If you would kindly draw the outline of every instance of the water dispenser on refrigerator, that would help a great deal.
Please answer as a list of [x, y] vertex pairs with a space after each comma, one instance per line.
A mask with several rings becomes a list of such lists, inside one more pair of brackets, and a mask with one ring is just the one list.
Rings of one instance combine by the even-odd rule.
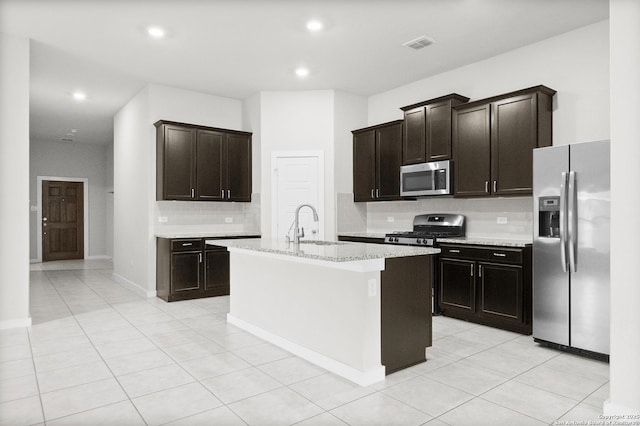
[[560, 197], [557, 196], [539, 197], [539, 237], [560, 238]]

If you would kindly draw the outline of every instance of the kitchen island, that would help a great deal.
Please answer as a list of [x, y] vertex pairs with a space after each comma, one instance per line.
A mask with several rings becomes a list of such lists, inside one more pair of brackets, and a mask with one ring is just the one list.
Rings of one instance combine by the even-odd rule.
[[438, 253], [440, 249], [339, 242], [302, 242], [298, 245], [264, 239], [211, 241], [206, 244], [228, 247], [230, 254], [230, 275], [231, 295], [228, 322], [326, 369], [363, 386], [383, 380], [384, 375], [426, 361], [425, 348], [431, 345], [431, 317], [432, 255]]

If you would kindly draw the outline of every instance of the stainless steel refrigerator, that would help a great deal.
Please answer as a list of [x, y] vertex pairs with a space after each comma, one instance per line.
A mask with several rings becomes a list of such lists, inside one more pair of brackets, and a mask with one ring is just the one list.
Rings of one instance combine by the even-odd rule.
[[535, 149], [533, 157], [534, 178], [533, 187], [533, 336], [536, 341], [554, 344], [567, 349], [605, 356], [609, 354], [610, 228], [610, 152], [608, 140]]

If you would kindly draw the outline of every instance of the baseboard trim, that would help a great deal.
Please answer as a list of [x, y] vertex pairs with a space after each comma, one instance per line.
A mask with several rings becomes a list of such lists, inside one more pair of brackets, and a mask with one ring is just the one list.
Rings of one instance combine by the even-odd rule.
[[111, 260], [112, 258], [111, 256], [105, 255], [95, 255], [91, 256], [86, 256], [85, 259], [88, 260]]
[[604, 417], [603, 421], [610, 421], [610, 424], [626, 424], [625, 422], [629, 422], [628, 424], [638, 424], [633, 422], [637, 422], [638, 416], [640, 416], [640, 409], [627, 407], [612, 403], [608, 398], [603, 405], [603, 413]]
[[31, 327], [32, 323], [32, 317], [28, 317], [26, 318], [0, 321], [0, 330], [27, 327]]
[[277, 346], [329, 371], [349, 380], [361, 386], [367, 386], [385, 379], [385, 367], [381, 365], [380, 367], [367, 371], [363, 371], [359, 370], [314, 351], [299, 345], [256, 326], [239, 319], [230, 314], [227, 314], [227, 322], [236, 326], [264, 340]]
[[30, 263], [32, 264], [36, 263], [40, 263], [42, 262], [38, 259], [30, 259]]
[[156, 296], [156, 291], [149, 291], [145, 289], [139, 285], [115, 273], [112, 273], [112, 279], [119, 284], [128, 289], [144, 297], [151, 298]]

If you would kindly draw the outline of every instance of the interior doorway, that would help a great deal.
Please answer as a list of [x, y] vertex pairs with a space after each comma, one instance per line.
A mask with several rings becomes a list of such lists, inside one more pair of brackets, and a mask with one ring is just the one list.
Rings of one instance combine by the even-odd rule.
[[88, 247], [88, 178], [63, 178], [38, 176], [38, 211], [37, 226], [38, 236], [37, 240], [39, 260], [43, 262], [57, 260], [85, 259]]
[[305, 239], [324, 239], [324, 164], [323, 151], [290, 151], [286, 152], [273, 152], [272, 157], [272, 238], [282, 240], [288, 235], [293, 238], [292, 224], [294, 220], [295, 208], [301, 204], [309, 204], [315, 207], [319, 216], [319, 222], [315, 223], [310, 209], [305, 208], [300, 211], [300, 226], [305, 228]]

